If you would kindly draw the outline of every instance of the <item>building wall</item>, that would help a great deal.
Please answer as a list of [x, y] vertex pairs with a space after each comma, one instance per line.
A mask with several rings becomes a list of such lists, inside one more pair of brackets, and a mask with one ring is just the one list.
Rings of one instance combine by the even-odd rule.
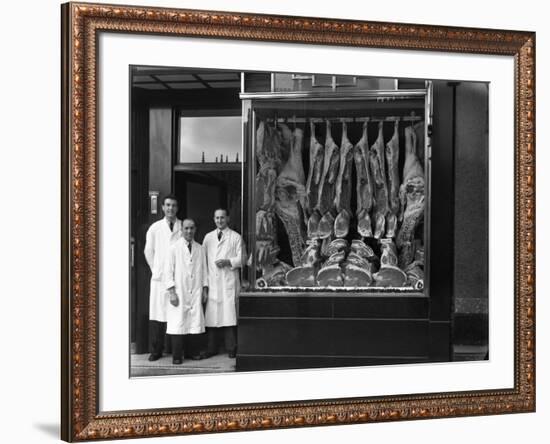
[[454, 232], [455, 240], [454, 263], [454, 338], [455, 344], [474, 345], [484, 345], [488, 341], [488, 211], [489, 207], [488, 184], [488, 100], [489, 84], [477, 82], [463, 82], [456, 85], [455, 116], [455, 217]]

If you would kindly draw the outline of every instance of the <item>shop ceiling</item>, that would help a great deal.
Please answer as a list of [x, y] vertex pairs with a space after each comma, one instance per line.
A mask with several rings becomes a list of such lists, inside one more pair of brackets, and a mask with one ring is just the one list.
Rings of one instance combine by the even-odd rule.
[[201, 70], [170, 68], [158, 68], [134, 67], [132, 73], [133, 86], [137, 88], [149, 90], [199, 90], [229, 88], [240, 88], [240, 71], [221, 71], [211, 70], [207, 71]]

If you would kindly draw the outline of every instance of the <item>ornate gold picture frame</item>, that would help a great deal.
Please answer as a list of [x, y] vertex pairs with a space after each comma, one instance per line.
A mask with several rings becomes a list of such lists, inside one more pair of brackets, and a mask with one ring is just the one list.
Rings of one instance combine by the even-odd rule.
[[[527, 32], [310, 18], [95, 4], [70, 3], [62, 5], [62, 344], [62, 440], [80, 441], [294, 427], [527, 412], [535, 411], [535, 33]], [[433, 393], [407, 393], [397, 396], [360, 397], [262, 403], [105, 412], [99, 409], [100, 380], [99, 375], [99, 337], [98, 282], [99, 181], [98, 142], [99, 37], [101, 33], [142, 34], [284, 43], [292, 43], [512, 56], [515, 62], [514, 211], [514, 386], [510, 389]]]

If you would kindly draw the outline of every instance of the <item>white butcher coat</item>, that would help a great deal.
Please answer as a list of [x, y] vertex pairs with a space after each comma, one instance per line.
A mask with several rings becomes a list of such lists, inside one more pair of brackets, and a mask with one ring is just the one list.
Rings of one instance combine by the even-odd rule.
[[163, 274], [166, 257], [167, 258], [170, 246], [183, 236], [182, 226], [182, 221], [177, 218], [171, 231], [167, 220], [164, 218], [150, 225], [146, 235], [146, 243], [144, 251], [145, 256], [152, 273], [150, 285], [149, 319], [162, 322], [167, 322], [167, 305], [170, 302], [165, 293], [165, 287], [163, 281]]
[[202, 288], [208, 286], [208, 279], [206, 259], [203, 248], [199, 243], [192, 241], [192, 249], [189, 253], [188, 243], [184, 238], [180, 238], [176, 243], [171, 246], [168, 256], [164, 273], [166, 290], [174, 286], [179, 303], [174, 307], [169, 301], [169, 295], [167, 306], [167, 328], [166, 333], [172, 335], [197, 334], [205, 332], [205, 321], [202, 306]]
[[[206, 327], [216, 327], [233, 326], [237, 324], [236, 313], [237, 296], [240, 290], [239, 270], [242, 265], [242, 259], [245, 254], [242, 237], [236, 232], [227, 227], [223, 232], [221, 240], [217, 237], [218, 229], [214, 230], [206, 235], [203, 241], [208, 267], [208, 274], [209, 290], [205, 316]], [[219, 259], [230, 259], [231, 267], [218, 268], [215, 263]]]

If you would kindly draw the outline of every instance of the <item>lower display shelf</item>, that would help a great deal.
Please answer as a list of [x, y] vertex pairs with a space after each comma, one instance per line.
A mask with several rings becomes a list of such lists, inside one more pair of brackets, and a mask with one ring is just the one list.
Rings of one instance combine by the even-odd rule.
[[448, 354], [441, 350], [434, 354], [433, 344], [446, 343], [431, 338], [435, 333], [449, 337], [449, 327], [433, 329], [429, 316], [429, 298], [424, 295], [388, 296], [348, 296], [340, 294], [273, 296], [244, 293], [239, 298], [237, 371], [246, 371], [374, 365], [429, 362], [437, 354], [437, 360], [447, 360]]

